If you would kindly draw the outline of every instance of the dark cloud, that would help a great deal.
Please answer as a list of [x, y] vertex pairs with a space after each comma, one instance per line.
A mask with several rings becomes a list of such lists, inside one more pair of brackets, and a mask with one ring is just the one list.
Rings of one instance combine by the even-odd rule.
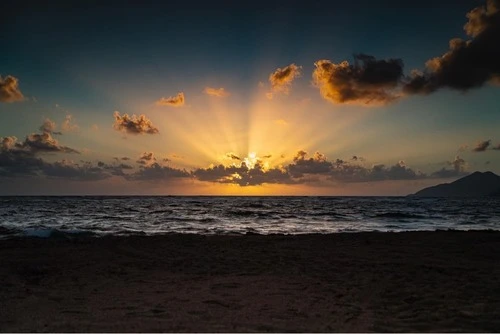
[[156, 159], [153, 152], [144, 152], [138, 159], [136, 162], [142, 165], [146, 165], [156, 161]]
[[398, 98], [397, 89], [400, 82], [403, 76], [403, 63], [401, 59], [396, 59], [378, 60], [373, 56], [362, 54], [358, 54], [354, 56], [354, 64], [350, 64], [346, 61], [336, 64], [328, 60], [320, 60], [315, 63], [316, 68], [313, 73], [313, 82], [320, 90], [322, 97], [331, 102], [336, 103], [353, 103], [367, 105], [387, 104], [392, 102]]
[[500, 32], [500, 0], [489, 0], [486, 5], [475, 8], [467, 14], [468, 21], [464, 27], [465, 32], [471, 39], [466, 41], [458, 38], [449, 41], [449, 51], [442, 55], [429, 60], [426, 64], [425, 72], [413, 72], [402, 89], [408, 94], [429, 94], [441, 88], [446, 87], [463, 91], [479, 87], [490, 81], [496, 81], [500, 73], [500, 44], [499, 40]]
[[191, 177], [190, 173], [183, 169], [178, 169], [167, 166], [163, 166], [156, 162], [155, 162], [150, 165], [145, 166], [141, 166], [139, 171], [135, 173], [126, 175], [126, 179], [129, 180], [136, 181], [140, 180], [145, 181], [157, 181], [174, 179], [189, 178]]
[[0, 102], [10, 103], [24, 100], [24, 96], [19, 89], [18, 84], [19, 83], [18, 79], [8, 74], [5, 78], [0, 77]]
[[78, 164], [71, 161], [66, 160], [62, 160], [54, 163], [44, 163], [41, 170], [45, 176], [49, 177], [58, 178], [62, 178], [70, 180], [79, 181], [97, 181], [109, 178], [112, 174], [107, 173], [104, 169], [99, 166], [95, 166], [91, 163], [87, 162], [83, 164]]
[[285, 184], [300, 184], [325, 181], [342, 182], [346, 183], [379, 181], [388, 180], [410, 180], [426, 178], [426, 174], [414, 170], [407, 166], [404, 161], [400, 161], [394, 165], [387, 167], [381, 164], [370, 167], [365, 167], [358, 164], [340, 159], [332, 161], [327, 160], [326, 156], [316, 151], [310, 158], [306, 151], [298, 151], [291, 163], [284, 167], [267, 168], [259, 159], [251, 169], [244, 161], [239, 165], [225, 166], [221, 164], [207, 168], [198, 168], [191, 173], [200, 181], [237, 184], [243, 186], [278, 183]]
[[40, 153], [74, 153], [78, 154], [78, 151], [69, 147], [60, 145], [58, 141], [52, 137], [49, 132], [45, 132], [41, 134], [33, 133], [27, 136], [23, 142], [18, 142], [17, 138], [12, 136], [10, 137], [1, 137], [2, 151], [23, 151], [30, 154], [34, 155]]
[[489, 146], [490, 146], [491, 142], [491, 140], [485, 140], [477, 143], [476, 145], [472, 150], [472, 151], [477, 152], [482, 152], [486, 151]]
[[359, 161], [361, 162], [366, 160], [363, 158], [363, 157], [355, 155], [353, 155], [351, 159], [353, 161]]
[[126, 161], [131, 160], [131, 158], [127, 157], [120, 157], [122, 158], [118, 157], [114, 157], [113, 159], [117, 161], [121, 161], [119, 160]]
[[41, 134], [34, 133], [27, 136], [24, 142], [17, 147], [27, 149], [34, 153], [43, 152], [50, 152], [71, 153], [75, 153], [80, 154], [77, 150], [64, 146], [60, 145], [57, 140], [52, 137], [50, 133], [46, 132]]
[[162, 106], [167, 106], [180, 107], [184, 105], [185, 103], [185, 97], [183, 92], [179, 92], [176, 96], [166, 98], [162, 97], [160, 100], [156, 101], [156, 104]]
[[244, 161], [240, 166], [228, 166], [220, 165], [207, 168], [200, 168], [193, 171], [192, 173], [198, 180], [203, 181], [222, 183], [228, 183], [237, 184], [241, 186], [249, 186], [265, 184], [285, 184], [294, 183], [287, 171], [279, 168], [265, 169], [261, 161], [257, 161], [253, 168], [248, 168]]
[[34, 152], [27, 150], [20, 149], [16, 147], [9, 146], [9, 148], [2, 147], [0, 151], [0, 177], [19, 177], [23, 176], [36, 177], [64, 178], [65, 179], [85, 181], [92, 181], [104, 179], [112, 176], [99, 166], [95, 166], [88, 162], [81, 164], [77, 164], [67, 160], [58, 161], [53, 163], [45, 161], [41, 158], [37, 157]]
[[[383, 164], [376, 164], [370, 167], [366, 167], [349, 161], [338, 159], [332, 164], [332, 170], [329, 174], [331, 180], [342, 182], [349, 182], [353, 183], [358, 182], [368, 182], [390, 180], [408, 180], [421, 179], [428, 176], [420, 171], [416, 171], [406, 165], [406, 163], [402, 160], [395, 164], [388, 167]], [[352, 158], [351, 161], [355, 161]]]
[[112, 175], [118, 176], [122, 176], [126, 177], [126, 175], [123, 170], [132, 170], [134, 167], [130, 165], [122, 163], [116, 164], [117, 163], [112, 164], [108, 164], [104, 162], [100, 161], [98, 161], [97, 166], [103, 170], [107, 171]]
[[299, 178], [307, 174], [326, 174], [330, 172], [332, 168], [332, 163], [326, 160], [326, 158], [322, 153], [317, 152], [311, 157], [307, 159], [307, 152], [302, 150], [297, 152], [296, 156], [293, 159], [293, 163], [288, 165], [287, 169], [291, 176], [295, 178]]
[[135, 135], [142, 134], [156, 134], [160, 132], [145, 115], [135, 116], [137, 115], [132, 115], [131, 117], [127, 114], [120, 115], [119, 111], [115, 111], [114, 116], [115, 120], [114, 127], [117, 131], [123, 131], [127, 133]]
[[227, 153], [226, 156], [227, 157], [234, 160], [240, 160], [242, 159], [238, 156], [232, 153]]
[[291, 85], [294, 79], [300, 76], [301, 67], [294, 64], [291, 64], [283, 68], [279, 68], [275, 71], [269, 75], [269, 81], [271, 85], [272, 92], [267, 94], [268, 98], [272, 98], [274, 93], [281, 93], [288, 94], [290, 90]]
[[[0, 150], [0, 176], [3, 177], [31, 176], [35, 176], [41, 174], [41, 169], [46, 163], [40, 158], [36, 157], [33, 153], [29, 151], [16, 149], [11, 146], [7, 147], [3, 146]], [[3, 143], [4, 143], [5, 138], [1, 138]], [[6, 138], [12, 138], [11, 136]]]
[[466, 161], [459, 156], [456, 156], [454, 160], [446, 162], [447, 165], [452, 167], [451, 169], [445, 168], [444, 167], [441, 169], [431, 174], [431, 176], [438, 178], [450, 178], [455, 177], [464, 176], [468, 174], [469, 173], [465, 171], [466, 165]]

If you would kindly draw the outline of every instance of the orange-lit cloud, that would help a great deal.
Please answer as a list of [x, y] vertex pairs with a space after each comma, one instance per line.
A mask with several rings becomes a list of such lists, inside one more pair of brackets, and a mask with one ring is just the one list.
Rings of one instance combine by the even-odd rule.
[[120, 115], [119, 111], [115, 111], [114, 114], [115, 121], [113, 127], [118, 131], [122, 131], [131, 134], [135, 135], [140, 134], [155, 134], [159, 133], [159, 131], [148, 118], [144, 115], [137, 116], [133, 114], [131, 117], [127, 114]]
[[313, 73], [313, 82], [320, 90], [321, 96], [328, 101], [335, 103], [347, 103], [358, 104], [366, 106], [381, 105], [387, 104], [393, 102], [399, 97], [398, 92], [398, 86], [403, 76], [403, 63], [401, 59], [396, 59], [378, 60], [371, 56], [362, 54], [354, 55], [355, 60], [355, 64], [350, 64], [346, 61], [336, 64], [328, 60], [320, 60], [314, 63], [316, 67]]
[[7, 75], [4, 79], [0, 75], [0, 102], [10, 103], [24, 100], [24, 97], [19, 88], [19, 80], [11, 75]]
[[291, 64], [283, 68], [277, 68], [274, 72], [270, 74], [268, 79], [271, 85], [272, 91], [266, 94], [266, 95], [270, 100], [275, 93], [281, 93], [288, 94], [290, 90], [292, 83], [294, 79], [300, 76], [301, 72], [301, 67], [294, 64]]
[[47, 118], [46, 118], [42, 124], [39, 128], [43, 133], [58, 134], [62, 134], [59, 132], [55, 131], [57, 126], [55, 122]]
[[184, 105], [185, 103], [185, 97], [183, 92], [179, 92], [176, 96], [170, 97], [167, 98], [163, 97], [157, 101], [156, 102], [157, 105], [164, 106], [180, 107]]
[[218, 88], [206, 87], [204, 90], [204, 92], [208, 95], [223, 98], [221, 97], [226, 97], [230, 95], [230, 93], [223, 88], [222, 87], [217, 89]]

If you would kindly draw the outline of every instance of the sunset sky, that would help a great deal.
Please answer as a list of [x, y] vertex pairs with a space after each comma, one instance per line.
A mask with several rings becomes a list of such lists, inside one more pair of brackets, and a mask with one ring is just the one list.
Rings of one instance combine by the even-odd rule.
[[477, 170], [500, 173], [500, 0], [482, 1], [361, 1], [253, 2], [242, 5], [235, 2], [208, 2], [198, 5], [186, 1], [140, 4], [75, 2], [43, 4], [22, 2], [2, 8], [0, 71], [0, 195], [16, 194], [81, 195], [91, 194], [226, 195], [406, 195], [427, 186], [452, 181]]

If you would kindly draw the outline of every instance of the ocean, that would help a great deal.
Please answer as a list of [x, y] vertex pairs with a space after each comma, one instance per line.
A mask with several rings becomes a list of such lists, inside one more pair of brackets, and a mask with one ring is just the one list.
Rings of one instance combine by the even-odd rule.
[[394, 232], [443, 229], [470, 230], [500, 230], [500, 198], [474, 198], [460, 199], [397, 197], [214, 197], [210, 196], [118, 197], [71, 196], [67, 197], [0, 197], [0, 237], [29, 236], [43, 237], [80, 234], [100, 236], [107, 235], [148, 235], [172, 233], [217, 234], [291, 234], [361, 232], [369, 231]]

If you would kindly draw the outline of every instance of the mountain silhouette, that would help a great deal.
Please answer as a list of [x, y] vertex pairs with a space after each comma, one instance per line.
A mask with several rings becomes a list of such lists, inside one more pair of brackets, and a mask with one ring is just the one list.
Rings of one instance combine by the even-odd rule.
[[471, 197], [494, 196], [500, 196], [500, 176], [497, 175], [489, 171], [485, 172], [479, 172], [477, 171], [451, 183], [440, 184], [438, 185], [422, 189], [411, 196], [426, 197]]

